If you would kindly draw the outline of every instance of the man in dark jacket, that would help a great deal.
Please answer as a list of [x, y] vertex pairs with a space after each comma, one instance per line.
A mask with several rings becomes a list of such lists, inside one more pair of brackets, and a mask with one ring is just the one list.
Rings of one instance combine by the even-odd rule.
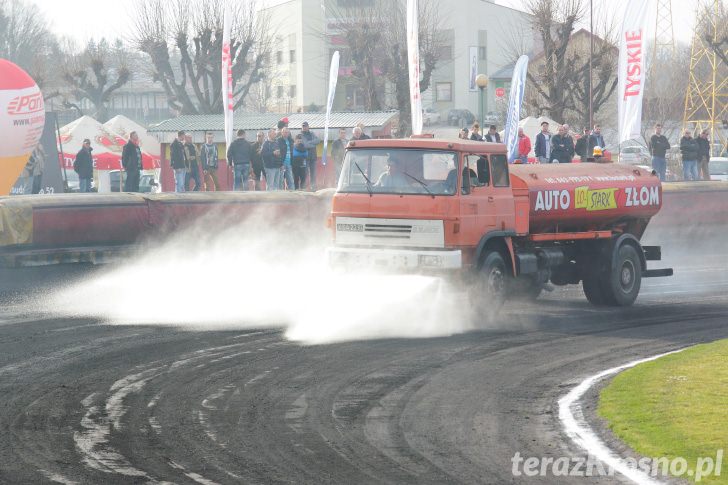
[[294, 190], [295, 187], [292, 167], [294, 142], [293, 138], [292, 138], [288, 127], [281, 128], [281, 134], [278, 140], [278, 144], [279, 156], [282, 162], [283, 176], [287, 190]]
[[[264, 167], [262, 157], [262, 147], [265, 140], [265, 133], [261, 131], [256, 134], [256, 142], [251, 145], [251, 163], [255, 185], [255, 190], [260, 192], [262, 178], [264, 175]], [[266, 179], [266, 184], [268, 183]]]
[[124, 192], [139, 192], [140, 177], [142, 168], [142, 154], [139, 145], [139, 138], [136, 132], [131, 132], [129, 140], [125, 145], [122, 152], [122, 165], [126, 173], [126, 179], [124, 185]]
[[575, 144], [575, 152], [580, 158], [582, 162], [586, 162], [590, 155], [587, 155], [589, 135], [589, 129], [584, 127], [583, 133], [577, 140]]
[[176, 138], [170, 146], [170, 157], [171, 165], [174, 171], [175, 183], [175, 191], [180, 193], [185, 191], [185, 182], [188, 165], [187, 154], [184, 146], [185, 136], [185, 131], [179, 131]]
[[655, 132], [651, 137], [648, 145], [649, 151], [652, 157], [652, 167], [657, 173], [661, 181], [665, 181], [666, 177], [666, 153], [670, 148], [670, 144], [666, 137], [662, 133], [662, 125], [658, 123], [655, 126]]
[[336, 171], [336, 183], [338, 184], [339, 177], [342, 169], [345, 152], [348, 141], [346, 138], [346, 128], [339, 128], [339, 138], [332, 143], [331, 152], [331, 157], [334, 163]]
[[81, 149], [77, 154], [73, 165], [74, 171], [78, 174], [79, 180], [79, 192], [86, 193], [91, 192], [91, 181], [93, 177], [93, 162], [91, 153], [93, 149], [92, 148], [89, 139], [85, 139]]
[[711, 152], [710, 147], [709, 132], [707, 129], [702, 131], [700, 135], [697, 139], [698, 147], [698, 163], [699, 175], [698, 179], [706, 180], [710, 180], [709, 165]]
[[594, 147], [599, 146], [603, 151], [605, 148], [605, 141], [601, 131], [600, 125], [596, 124], [593, 129], [592, 133], [590, 134], [589, 139], [587, 153], [587, 158], [592, 158], [594, 153]]
[[250, 177], [251, 163], [251, 144], [245, 138], [245, 130], [237, 130], [237, 137], [230, 145], [227, 151], [227, 157], [228, 165], [234, 168], [234, 183], [233, 190], [238, 191], [247, 191], [247, 185]]
[[557, 135], [554, 135], [552, 139], [551, 154], [551, 162], [556, 161], [556, 163], [571, 163], [575, 152], [573, 140], [568, 134], [566, 127], [562, 125], [558, 129]]
[[261, 150], [261, 155], [265, 171], [266, 183], [266, 191], [276, 191], [282, 189], [282, 161], [281, 161], [278, 141], [276, 137], [277, 133], [277, 129], [270, 129], [268, 133], [268, 137], [263, 144]]
[[699, 148], [696, 140], [692, 138], [691, 132], [689, 130], [685, 130], [684, 135], [680, 141], [680, 150], [682, 155], [683, 165], [683, 174], [684, 180], [698, 180], [697, 162], [699, 154]]
[[192, 179], [195, 183], [193, 191], [199, 191], [201, 187], [201, 182], [199, 170], [199, 155], [196, 147], [192, 140], [192, 136], [190, 134], [186, 134], [185, 139], [185, 148], [187, 156], [189, 168], [186, 174], [185, 181], [185, 190], [188, 191], [190, 182]]
[[301, 133], [303, 137], [305, 147], [307, 150], [307, 161], [310, 187], [314, 192], [316, 189], [316, 168], [318, 156], [317, 153], [317, 146], [322, 142], [310, 129], [309, 123], [306, 120], [302, 125], [302, 131]]
[[549, 130], [549, 123], [545, 121], [541, 123], [541, 132], [537, 134], [534, 150], [534, 153], [539, 163], [550, 163], [551, 141], [552, 135]]
[[501, 143], [501, 139], [499, 134], [496, 130], [496, 125], [490, 125], [488, 133], [485, 134], [483, 141], [494, 143]]

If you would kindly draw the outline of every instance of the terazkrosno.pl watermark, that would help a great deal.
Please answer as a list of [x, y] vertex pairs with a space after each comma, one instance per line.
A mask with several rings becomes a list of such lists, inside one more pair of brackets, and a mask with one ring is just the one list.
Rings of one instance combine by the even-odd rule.
[[[593, 477], [604, 476], [613, 476], [616, 471], [591, 455], [587, 457], [524, 457], [518, 452], [512, 457], [512, 474], [517, 477], [524, 476], [528, 477], [545, 476]], [[721, 449], [716, 452], [716, 457], [699, 457], [692, 463], [682, 457], [670, 458], [652, 458], [644, 457], [639, 459], [627, 458], [621, 460], [622, 464], [627, 467], [640, 470], [653, 477], [664, 476], [689, 477], [698, 482], [707, 477], [712, 476], [719, 477], [721, 473], [724, 451]]]

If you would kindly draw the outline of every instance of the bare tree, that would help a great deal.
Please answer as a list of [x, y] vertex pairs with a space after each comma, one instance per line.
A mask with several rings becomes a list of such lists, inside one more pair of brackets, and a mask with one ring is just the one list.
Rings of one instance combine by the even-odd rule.
[[[717, 14], [711, 7], [705, 6], [701, 13], [700, 9], [697, 17], [705, 19], [700, 24], [699, 33], [703, 38], [706, 43], [713, 51], [723, 64], [724, 66], [728, 67], [728, 10], [724, 2], [718, 2], [718, 10]], [[714, 30], [712, 22], [708, 22], [713, 16], [716, 28]]]
[[57, 44], [56, 37], [50, 32], [47, 22], [37, 6], [21, 0], [0, 0], [0, 58], [5, 58], [25, 69], [42, 89], [47, 85], [51, 77], [46, 65], [53, 59], [53, 51]]
[[[388, 2], [382, 2], [372, 7], [357, 7], [338, 11], [333, 14], [346, 40], [351, 53], [352, 74], [359, 82], [366, 95], [368, 109], [372, 110], [381, 109], [382, 103], [378, 93], [385, 82], [391, 90], [399, 115], [398, 133], [403, 137], [411, 132], [411, 104], [409, 90], [409, 76], [406, 31], [406, 3], [402, 0]], [[435, 0], [424, 0], [419, 2], [418, 20], [419, 24], [419, 51], [421, 63], [420, 92], [429, 89], [432, 74], [438, 63], [441, 42], [437, 27], [442, 17]]]
[[[223, 106], [221, 83], [223, 28], [223, 0], [209, 0], [201, 4], [192, 4], [184, 0], [138, 0], [135, 16], [135, 45], [151, 59], [154, 78], [161, 83], [167, 95], [170, 106], [184, 114], [221, 113]], [[233, 87], [236, 109], [244, 105], [252, 88], [263, 79], [265, 72], [264, 67], [270, 55], [271, 39], [266, 19], [257, 13], [255, 2], [234, 2], [232, 9], [231, 55], [233, 60]]]
[[113, 92], [125, 85], [131, 78], [131, 72], [127, 65], [126, 56], [123, 45], [118, 41], [113, 47], [103, 38], [97, 43], [91, 40], [81, 53], [70, 56], [62, 74], [64, 80], [70, 85], [72, 94], [77, 100], [88, 99], [94, 106], [95, 110], [94, 117], [102, 123], [108, 120], [108, 103]]

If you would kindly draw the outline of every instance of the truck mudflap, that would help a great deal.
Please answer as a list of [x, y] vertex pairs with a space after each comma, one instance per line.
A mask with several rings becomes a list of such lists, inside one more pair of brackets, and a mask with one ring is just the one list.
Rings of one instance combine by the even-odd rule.
[[405, 249], [331, 247], [326, 250], [330, 267], [336, 268], [376, 269], [411, 272], [422, 271], [453, 270], [462, 268], [462, 252], [458, 250], [427, 250]]

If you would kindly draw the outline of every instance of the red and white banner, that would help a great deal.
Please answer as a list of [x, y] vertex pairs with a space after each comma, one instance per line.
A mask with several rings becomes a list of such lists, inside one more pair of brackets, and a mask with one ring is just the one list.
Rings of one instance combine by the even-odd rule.
[[647, 31], [647, 17], [650, 10], [651, 0], [632, 0], [626, 4], [623, 23], [620, 32], [620, 49], [618, 69], [618, 102], [619, 124], [619, 143], [641, 137], [642, 102], [646, 78], [646, 59], [648, 40]]
[[422, 134], [423, 120], [423, 115], [422, 102], [420, 90], [420, 60], [419, 49], [418, 0], [407, 0], [407, 41], [409, 72], [409, 78], [411, 105], [412, 129], [413, 134], [418, 135]]
[[223, 47], [222, 48], [222, 90], [225, 136], [226, 147], [229, 147], [233, 139], [233, 116], [234, 108], [233, 89], [232, 66], [232, 58], [230, 37], [231, 35], [231, 21], [232, 23], [230, 8], [228, 2], [224, 2], [224, 8]]

